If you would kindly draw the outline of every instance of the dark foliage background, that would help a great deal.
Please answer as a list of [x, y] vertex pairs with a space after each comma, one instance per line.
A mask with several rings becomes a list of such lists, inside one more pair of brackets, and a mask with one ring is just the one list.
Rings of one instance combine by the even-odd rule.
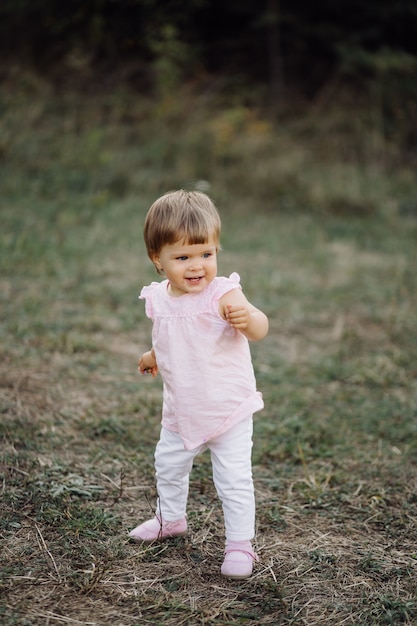
[[155, 61], [167, 57], [174, 61], [183, 78], [200, 77], [206, 73], [233, 77], [235, 81], [267, 86], [274, 97], [282, 96], [284, 89], [294, 89], [311, 98], [337, 71], [358, 78], [395, 68], [408, 80], [411, 66], [415, 77], [415, 65], [409, 63], [417, 54], [417, 4], [411, 0], [349, 0], [311, 2], [304, 0], [265, 0], [261, 3], [245, 0], [125, 0], [3, 0], [0, 6], [0, 52], [3, 60], [20, 60], [55, 75], [55, 80], [66, 81], [61, 74], [63, 61], [71, 67], [87, 66], [121, 76], [139, 89], [151, 89], [154, 83]]

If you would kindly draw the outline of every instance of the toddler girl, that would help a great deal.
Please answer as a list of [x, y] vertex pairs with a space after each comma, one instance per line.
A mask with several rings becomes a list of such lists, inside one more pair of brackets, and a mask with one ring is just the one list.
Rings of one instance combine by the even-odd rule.
[[165, 275], [166, 279], [143, 288], [140, 297], [145, 300], [146, 314], [152, 321], [152, 347], [139, 358], [140, 373], [150, 372], [155, 378], [159, 370], [163, 380], [163, 402], [161, 435], [154, 454], [158, 496], [155, 517], [134, 528], [129, 535], [132, 540], [150, 542], [183, 535], [187, 532], [186, 509], [190, 474], [195, 455], [210, 449], [214, 483], [223, 508], [226, 534], [225, 556], [221, 571], [224, 576], [238, 579], [250, 577], [256, 557], [251, 544], [255, 531], [255, 502], [251, 463], [253, 413], [263, 407], [262, 395], [257, 391], [248, 340], [261, 340], [268, 332], [267, 316], [248, 301], [242, 291], [238, 274], [234, 273], [229, 277], [217, 277], [217, 256], [220, 246], [220, 217], [211, 199], [203, 193], [180, 190], [163, 195], [151, 207], [145, 219], [144, 236], [148, 254], [158, 273]]

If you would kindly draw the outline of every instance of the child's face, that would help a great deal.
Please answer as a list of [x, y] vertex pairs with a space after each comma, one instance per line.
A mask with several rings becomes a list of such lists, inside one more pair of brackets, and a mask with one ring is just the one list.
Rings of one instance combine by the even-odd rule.
[[158, 269], [164, 272], [169, 281], [169, 285], [168, 290], [169, 294], [175, 297], [181, 296], [187, 293], [199, 293], [216, 277], [217, 271], [217, 254], [218, 242], [211, 237], [206, 244], [187, 244], [180, 242], [163, 246], [159, 254], [154, 256], [152, 259]]

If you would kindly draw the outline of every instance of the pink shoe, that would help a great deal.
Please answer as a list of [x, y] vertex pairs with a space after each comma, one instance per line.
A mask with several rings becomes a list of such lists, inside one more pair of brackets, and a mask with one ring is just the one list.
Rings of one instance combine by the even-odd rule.
[[154, 518], [143, 523], [135, 528], [129, 533], [129, 537], [134, 541], [139, 542], [147, 542], [160, 541], [165, 539], [179, 536], [183, 536], [187, 534], [187, 522], [185, 518], [177, 521], [169, 522], [161, 522], [159, 517], [155, 516]]
[[252, 546], [250, 541], [245, 541], [241, 542], [227, 542], [225, 550], [225, 558], [221, 568], [221, 574], [226, 577], [234, 579], [244, 579], [249, 577], [252, 575], [253, 567], [253, 562], [258, 560], [257, 556], [253, 551]]

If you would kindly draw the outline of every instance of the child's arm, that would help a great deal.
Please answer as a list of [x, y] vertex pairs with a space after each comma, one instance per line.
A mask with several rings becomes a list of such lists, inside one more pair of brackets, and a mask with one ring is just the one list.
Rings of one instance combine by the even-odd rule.
[[240, 331], [251, 341], [256, 341], [265, 337], [268, 331], [269, 324], [267, 316], [248, 301], [243, 293], [240, 289], [235, 289], [225, 294], [220, 300], [219, 305], [219, 310], [222, 317], [230, 323], [232, 327]]
[[141, 357], [139, 361], [138, 367], [139, 371], [143, 374], [148, 373], [148, 372], [152, 374], [152, 377], [156, 377], [158, 370], [157, 363], [153, 347], [151, 350], [144, 353]]

